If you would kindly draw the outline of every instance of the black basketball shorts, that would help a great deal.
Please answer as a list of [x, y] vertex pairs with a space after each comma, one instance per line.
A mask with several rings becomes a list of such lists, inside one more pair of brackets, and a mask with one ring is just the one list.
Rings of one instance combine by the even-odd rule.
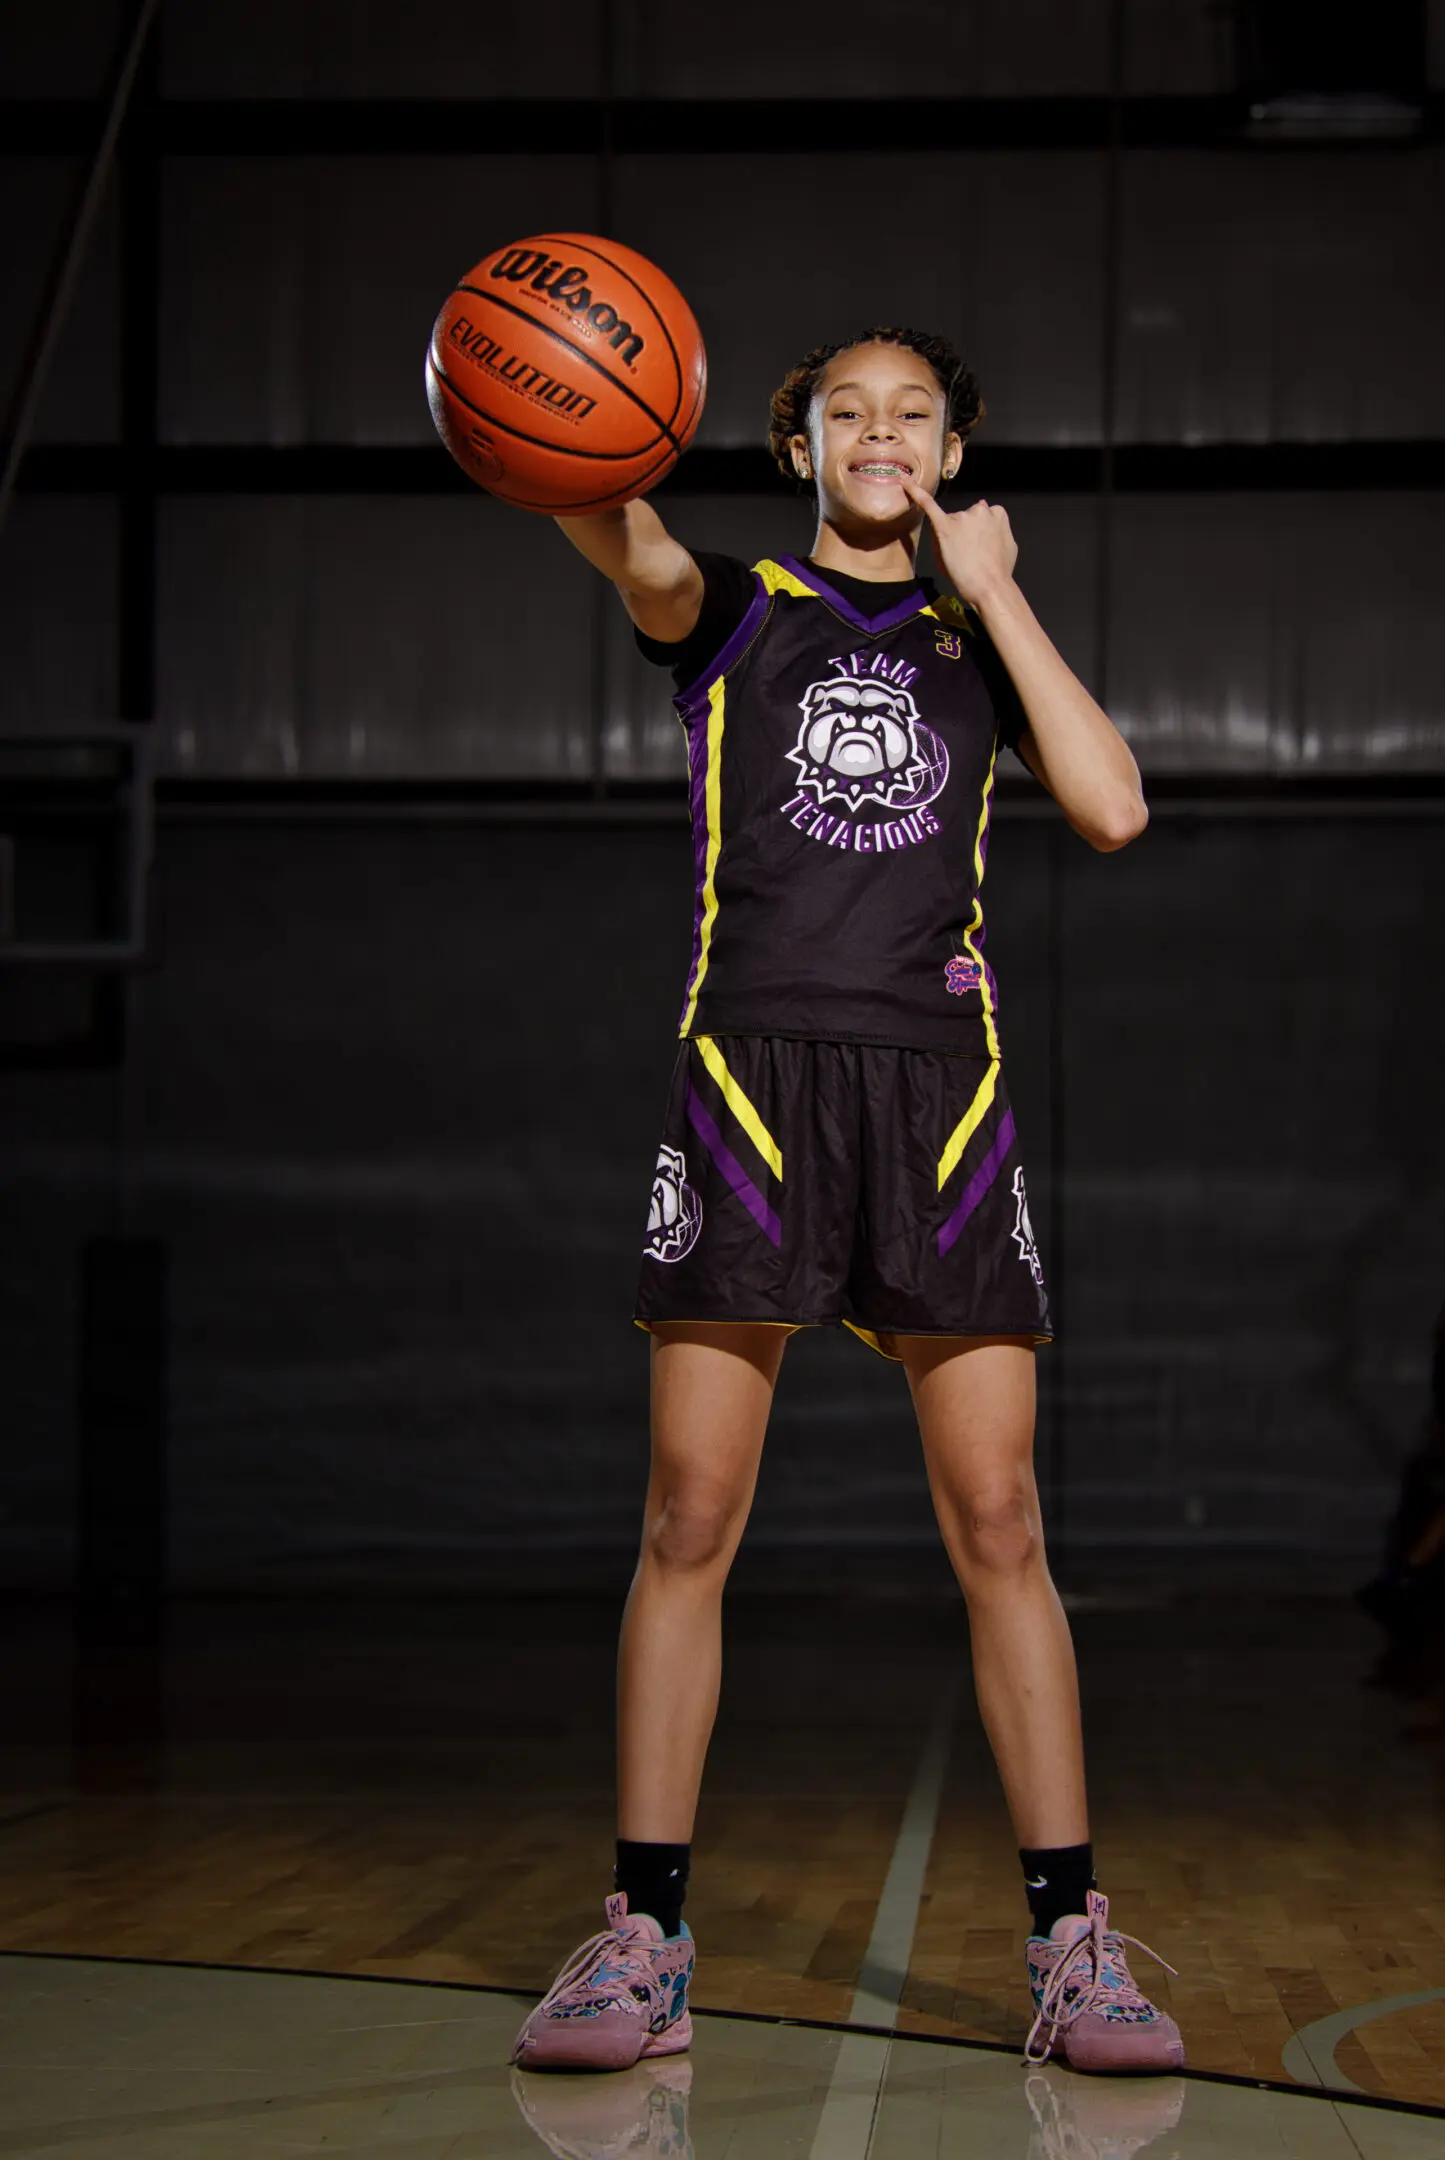
[[1018, 1335], [1044, 1342], [1051, 1335], [1043, 1273], [1032, 1228], [1012, 1112], [998, 1062], [926, 1051], [784, 1038], [703, 1036], [680, 1045], [653, 1185], [636, 1312], [638, 1325], [690, 1320], [804, 1326], [843, 1323], [888, 1356], [896, 1335]]

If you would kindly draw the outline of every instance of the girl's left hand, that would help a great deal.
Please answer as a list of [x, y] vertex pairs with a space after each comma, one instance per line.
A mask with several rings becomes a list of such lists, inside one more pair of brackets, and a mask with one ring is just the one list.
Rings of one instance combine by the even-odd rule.
[[980, 608], [991, 593], [1011, 580], [1019, 551], [1005, 509], [980, 500], [961, 512], [946, 513], [931, 495], [907, 478], [900, 483], [911, 500], [922, 510], [929, 525], [940, 565], [960, 598]]

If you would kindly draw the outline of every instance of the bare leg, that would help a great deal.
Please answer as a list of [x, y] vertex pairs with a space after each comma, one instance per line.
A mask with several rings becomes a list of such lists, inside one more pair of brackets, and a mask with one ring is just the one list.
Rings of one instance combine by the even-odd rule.
[[1077, 1679], [1069, 1625], [1048, 1572], [1032, 1458], [1035, 1408], [1033, 1347], [1013, 1338], [898, 1337], [915, 1404], [939, 1524], [968, 1606], [977, 1697], [1021, 1848], [1052, 1848], [1084, 1843], [1089, 1837]]
[[721, 1603], [724, 1584], [750, 1511], [772, 1396], [788, 1335], [779, 1327], [671, 1323], [654, 1331], [652, 1379], [652, 1464], [640, 1557], [626, 1609], [619, 1652], [619, 1833], [626, 1839], [653, 1842], [689, 1842], [707, 1747], [716, 1713], [721, 1675]]

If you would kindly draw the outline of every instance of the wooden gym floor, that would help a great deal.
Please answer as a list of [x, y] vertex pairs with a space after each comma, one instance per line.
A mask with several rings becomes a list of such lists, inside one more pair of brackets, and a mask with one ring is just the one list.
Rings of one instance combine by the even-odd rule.
[[[11, 1606], [0, 1695], [0, 1948], [541, 1988], [562, 1956], [598, 1925], [610, 1859], [610, 1698], [615, 1599], [176, 1603], [161, 1639], [111, 1626], [76, 1640], [62, 1607]], [[1435, 2000], [1348, 2023], [1331, 2058], [1339, 2075], [1366, 2093], [1445, 2105], [1445, 1745], [1362, 1681], [1376, 1643], [1343, 1599], [1163, 1600], [1077, 1612], [1101, 1878], [1119, 1923], [1180, 1969], [1174, 1981], [1137, 1956], [1135, 1974], [1181, 2021], [1193, 2067], [1283, 2080], [1292, 2036], [1339, 2012], [1439, 1990]], [[700, 2005], [845, 2020], [926, 1733], [967, 1651], [960, 1610], [944, 1599], [737, 1596], [730, 1605], [726, 1694], [698, 1834], [688, 1915], [699, 1941]], [[966, 1687], [962, 1694], [899, 2022], [902, 2030], [1019, 2043], [1026, 2027], [1022, 1956], [1027, 1917], [1007, 1823]]]

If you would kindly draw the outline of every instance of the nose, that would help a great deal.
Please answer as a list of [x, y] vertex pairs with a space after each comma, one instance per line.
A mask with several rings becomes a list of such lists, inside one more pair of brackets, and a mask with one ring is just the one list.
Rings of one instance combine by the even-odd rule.
[[865, 431], [865, 439], [871, 441], [880, 441], [895, 442], [899, 440], [898, 434], [888, 419], [881, 417], [873, 420]]

